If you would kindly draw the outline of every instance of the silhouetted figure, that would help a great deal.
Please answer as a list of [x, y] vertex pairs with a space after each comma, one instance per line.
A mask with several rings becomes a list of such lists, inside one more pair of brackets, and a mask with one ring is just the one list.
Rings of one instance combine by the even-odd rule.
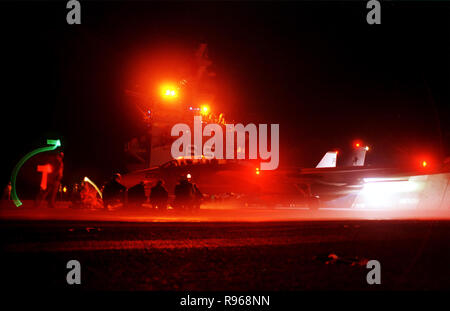
[[163, 185], [163, 181], [159, 180], [154, 187], [151, 188], [150, 197], [150, 203], [152, 204], [153, 208], [156, 208], [161, 210], [165, 210], [167, 207], [168, 197], [168, 193], [164, 186]]
[[99, 209], [103, 207], [103, 202], [101, 198], [96, 190], [91, 184], [87, 182], [83, 182], [82, 185], [80, 193], [81, 203], [81, 204], [83, 208], [94, 209], [98, 208]]
[[117, 174], [114, 174], [109, 182], [105, 184], [103, 192], [103, 197], [104, 205], [105, 209], [108, 209], [108, 206], [113, 206], [124, 201], [124, 194], [127, 188], [120, 183], [121, 178], [121, 174], [115, 173]]
[[174, 206], [178, 208], [190, 208], [193, 206], [194, 202], [195, 195], [193, 186], [186, 178], [182, 178], [179, 182], [175, 187], [174, 191], [175, 197]]
[[128, 189], [128, 202], [131, 203], [136, 204], [140, 207], [146, 200], [144, 183], [142, 180], [140, 183]]
[[199, 209], [201, 204], [203, 200], [203, 195], [195, 183], [192, 184], [192, 185], [194, 197], [194, 207], [197, 209]]
[[3, 200], [5, 200], [10, 201], [11, 199], [11, 193], [12, 189], [11, 182], [9, 182], [5, 188], [3, 192], [2, 199]]
[[55, 206], [56, 197], [63, 175], [64, 165], [63, 163], [64, 153], [60, 152], [54, 156], [50, 158], [51, 172], [47, 176], [47, 184], [45, 189], [41, 188], [38, 194], [35, 202], [37, 207], [41, 206], [43, 200], [48, 199], [48, 208], [54, 208]]
[[77, 184], [74, 184], [70, 195], [71, 207], [74, 208], [80, 208], [82, 207], [81, 190], [83, 188], [84, 184], [82, 182], [81, 186]]

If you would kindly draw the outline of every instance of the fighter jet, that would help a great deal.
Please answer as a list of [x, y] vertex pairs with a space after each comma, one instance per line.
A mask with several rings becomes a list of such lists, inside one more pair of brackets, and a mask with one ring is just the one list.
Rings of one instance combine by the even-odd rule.
[[[162, 165], [124, 175], [122, 181], [125, 186], [130, 187], [142, 181], [146, 183], [148, 189], [159, 180], [164, 180], [167, 189], [172, 196], [175, 185], [183, 178], [188, 178], [213, 202], [231, 203], [240, 206], [262, 206], [266, 207], [287, 206], [306, 206], [312, 208], [342, 206], [346, 207], [359, 206], [375, 206], [380, 203], [415, 206], [424, 202], [423, 195], [419, 198], [420, 193], [433, 193], [445, 186], [450, 174], [450, 164], [444, 170], [431, 167], [424, 160], [417, 169], [376, 167], [365, 164], [366, 154], [369, 148], [364, 146], [357, 146], [354, 150], [342, 166], [337, 166], [338, 151], [328, 151], [314, 168], [282, 168], [272, 171], [259, 170], [259, 162], [255, 160], [233, 160], [180, 158], [172, 160]], [[440, 202], [435, 203], [447, 202], [450, 198], [440, 199], [441, 195], [430, 195], [427, 202], [433, 198]], [[380, 202], [381, 198], [388, 202]]]
[[375, 167], [364, 164], [366, 147], [359, 147], [355, 149], [354, 156], [345, 166], [341, 167], [306, 169], [301, 169], [290, 176], [299, 183], [307, 186], [307, 196], [316, 206], [365, 208], [443, 208], [450, 206], [450, 190], [448, 186], [450, 181], [450, 157], [441, 165], [432, 161], [420, 160], [414, 165], [406, 164], [401, 167]]
[[[321, 174], [330, 170], [336, 169], [338, 151], [328, 151], [314, 169], [308, 169], [288, 168], [271, 171], [263, 171], [259, 169], [259, 164], [257, 160], [241, 160], [201, 159], [185, 158], [175, 159], [155, 167], [130, 173], [123, 176], [122, 183], [128, 187], [143, 181], [150, 186], [160, 180], [164, 181], [168, 190], [172, 193], [175, 186], [181, 178], [190, 178], [202, 192], [212, 199], [221, 200], [225, 198], [238, 201], [246, 205], [268, 205], [272, 206], [276, 204], [303, 204], [310, 201], [315, 195], [311, 190], [314, 183], [324, 183]], [[363, 165], [366, 149], [361, 149], [353, 153], [352, 168]]]

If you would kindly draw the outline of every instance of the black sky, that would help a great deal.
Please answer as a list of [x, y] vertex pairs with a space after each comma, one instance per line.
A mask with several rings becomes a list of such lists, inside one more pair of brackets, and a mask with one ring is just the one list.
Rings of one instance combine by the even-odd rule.
[[[25, 153], [41, 145], [48, 137], [62, 137], [66, 157], [66, 181], [72, 182], [86, 175], [101, 180], [117, 169], [123, 169], [123, 143], [135, 134], [137, 120], [124, 90], [139, 81], [132, 74], [138, 57], [154, 57], [156, 51], [172, 49], [177, 56], [193, 53], [200, 42], [207, 42], [219, 86], [217, 107], [231, 119], [240, 122], [280, 123], [281, 165], [314, 166], [325, 151], [334, 148], [346, 149], [354, 138], [366, 140], [374, 149], [368, 160], [377, 165], [394, 165], [412, 153], [424, 151], [439, 154], [441, 141], [447, 156], [450, 150], [449, 106], [450, 54], [449, 8], [446, 2], [382, 2], [382, 25], [367, 25], [365, 2], [228, 2], [198, 3], [110, 2], [82, 2], [82, 25], [67, 26], [65, 2], [13, 2], [0, 4], [1, 23], [2, 127], [3, 148], [2, 183], [6, 183], [13, 166]], [[167, 75], [176, 74], [177, 68], [168, 68]]]

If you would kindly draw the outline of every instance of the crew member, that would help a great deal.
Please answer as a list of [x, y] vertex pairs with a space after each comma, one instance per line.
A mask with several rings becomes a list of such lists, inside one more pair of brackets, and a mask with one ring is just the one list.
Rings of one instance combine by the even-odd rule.
[[8, 183], [4, 190], [2, 197], [3, 200], [7, 200], [10, 201], [11, 199], [11, 191], [12, 189], [11, 182], [8, 182]]
[[43, 200], [48, 199], [48, 208], [54, 208], [55, 206], [56, 197], [63, 175], [64, 166], [63, 162], [64, 154], [63, 152], [58, 152], [55, 156], [51, 157], [50, 161], [51, 171], [47, 176], [47, 184], [45, 189], [41, 188], [37, 196], [36, 201], [36, 206], [40, 207]]
[[146, 201], [145, 190], [144, 182], [142, 180], [141, 182], [134, 186], [128, 189], [128, 200], [129, 204], [131, 202], [138, 205], [140, 208], [145, 201]]
[[72, 190], [70, 196], [70, 200], [72, 204], [69, 206], [72, 208], [81, 208], [82, 206], [81, 190], [82, 190], [84, 186], [84, 182], [82, 182], [80, 186], [76, 183], [73, 185]]
[[200, 209], [200, 206], [203, 200], [203, 195], [201, 191], [200, 191], [198, 187], [194, 182], [192, 185], [194, 196], [194, 206], [196, 209]]
[[121, 177], [120, 173], [115, 173], [117, 174], [114, 174], [109, 182], [105, 184], [103, 192], [103, 196], [104, 206], [107, 210], [109, 206], [113, 206], [115, 203], [119, 203], [121, 202], [123, 203], [124, 196], [126, 189], [127, 188], [120, 183]]
[[192, 185], [188, 180], [187, 178], [183, 176], [175, 187], [174, 191], [175, 197], [175, 201], [174, 203], [175, 207], [185, 208], [189, 208], [193, 206], [192, 205], [194, 201], [194, 190]]
[[158, 180], [158, 181], [155, 186], [151, 188], [150, 197], [150, 202], [155, 209], [165, 210], [167, 207], [168, 197], [168, 193], [163, 184], [164, 184], [162, 180]]

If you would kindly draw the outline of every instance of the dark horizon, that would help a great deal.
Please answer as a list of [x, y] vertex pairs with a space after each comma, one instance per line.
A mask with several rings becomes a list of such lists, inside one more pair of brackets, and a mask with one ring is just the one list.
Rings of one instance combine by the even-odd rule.
[[[82, 25], [67, 25], [65, 3], [27, 3], [2, 4], [2, 26], [4, 30], [2, 56], [2, 95], [7, 98], [3, 105], [1, 126], [4, 137], [2, 184], [6, 184], [14, 166], [25, 153], [44, 144], [47, 138], [61, 138], [66, 156], [64, 183], [72, 183], [87, 175], [99, 181], [106, 179], [114, 170], [124, 171], [123, 144], [137, 134], [140, 127], [135, 108], [125, 93], [125, 89], [163, 77], [177, 79], [190, 67], [183, 62], [193, 54], [199, 43], [207, 42], [218, 85], [216, 110], [224, 112], [228, 119], [244, 123], [280, 123], [280, 166], [314, 166], [326, 150], [337, 148], [348, 150], [353, 139], [362, 139], [374, 149], [367, 159], [372, 165], [395, 165], [414, 153], [426, 153], [439, 157], [443, 143], [443, 157], [450, 154], [449, 72], [450, 67], [448, 39], [450, 35], [448, 15], [440, 4], [392, 2], [383, 3], [382, 25], [367, 25], [365, 21], [365, 3], [294, 2], [290, 3], [210, 3], [82, 2]], [[160, 60], [161, 64], [171, 64], [147, 73], [139, 70]]]

